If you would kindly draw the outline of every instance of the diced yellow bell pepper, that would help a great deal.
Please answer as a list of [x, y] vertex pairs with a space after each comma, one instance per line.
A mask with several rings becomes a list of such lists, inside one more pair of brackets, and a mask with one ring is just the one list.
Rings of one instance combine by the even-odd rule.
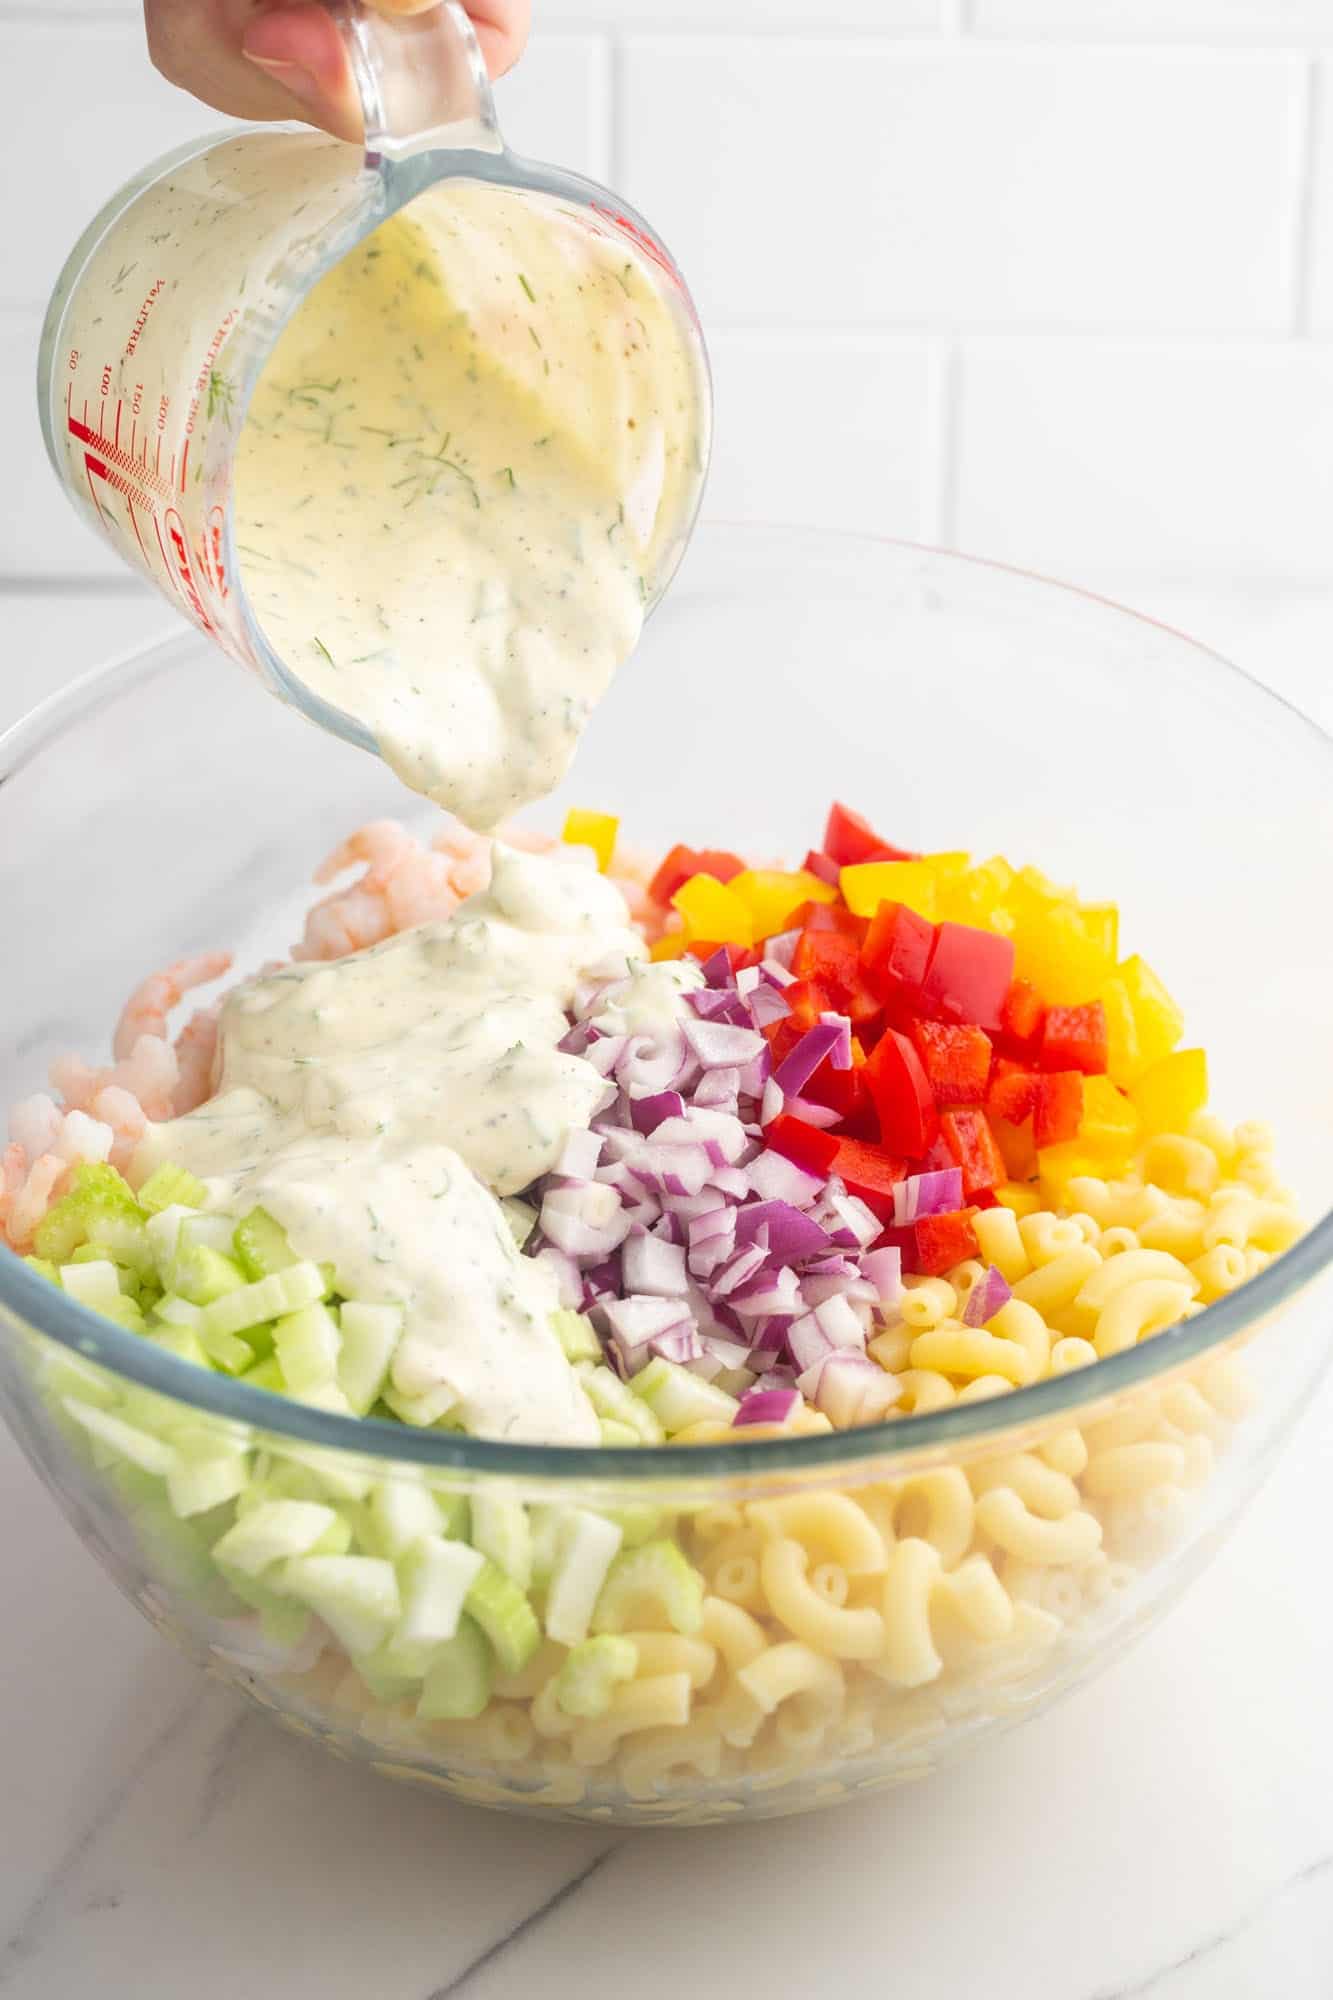
[[889, 861], [855, 864], [843, 867], [840, 872], [840, 889], [849, 909], [858, 916], [872, 917], [883, 900], [900, 903], [932, 922], [936, 919], [938, 900], [937, 877], [932, 866], [927, 861]]
[[1140, 1076], [1131, 1089], [1131, 1098], [1141, 1118], [1145, 1135], [1186, 1132], [1191, 1118], [1206, 1105], [1208, 1093], [1206, 1054], [1201, 1048], [1175, 1050], [1155, 1063]]
[[1116, 968], [1127, 990], [1135, 1021], [1139, 1060], [1144, 1068], [1156, 1064], [1176, 1047], [1184, 1031], [1184, 1015], [1151, 967], [1137, 954]]
[[1014, 880], [1014, 870], [1003, 857], [996, 856], [940, 882], [939, 905], [940, 918], [1012, 936], [1015, 920], [1005, 904]]
[[649, 958], [653, 963], [678, 959], [684, 955], [686, 948], [686, 940], [684, 932], [671, 932], [665, 934], [649, 947]]
[[684, 920], [686, 942], [700, 940], [717, 944], [733, 943], [749, 948], [754, 940], [754, 922], [750, 909], [742, 899], [710, 875], [703, 873], [691, 877], [672, 897], [672, 904]]
[[1137, 1025], [1128, 990], [1118, 972], [1103, 983], [1098, 996], [1102, 1001], [1107, 1023], [1107, 1073], [1113, 1083], [1127, 1088], [1142, 1071], [1144, 1065], [1139, 1052]]
[[726, 885], [732, 894], [739, 897], [752, 913], [755, 937], [768, 937], [785, 929], [793, 912], [802, 904], [811, 901], [830, 903], [836, 900], [838, 890], [808, 871], [747, 870], [738, 874]]
[[1090, 941], [1103, 951], [1109, 962], [1114, 965], [1118, 957], [1119, 909], [1114, 903], [1078, 904], [1080, 926]]
[[1083, 1087], [1083, 1112], [1076, 1143], [1100, 1151], [1104, 1149], [1129, 1156], [1140, 1129], [1140, 1115], [1132, 1101], [1121, 1092], [1106, 1075], [1085, 1077]]
[[1038, 1212], [1042, 1206], [1041, 1197], [1036, 1189], [1014, 1182], [1005, 1182], [996, 1188], [995, 1193], [998, 1204], [1007, 1208], [1020, 1218]]
[[619, 822], [614, 816], [579, 809], [572, 809], [567, 813], [561, 840], [566, 844], [590, 847], [595, 853], [600, 871], [605, 873], [609, 868], [614, 851]]
[[1041, 904], [1021, 898], [1015, 912], [1015, 975], [1033, 983], [1048, 1003], [1056, 1005], [1080, 1005], [1095, 998], [1115, 968], [1095, 920], [1090, 933], [1079, 907], [1071, 902]]
[[933, 869], [941, 885], [958, 878], [967, 871], [971, 855], [966, 851], [939, 851], [921, 855], [921, 861]]
[[1039, 1150], [1039, 1175], [1041, 1188], [1047, 1205], [1058, 1208], [1065, 1206], [1069, 1182], [1076, 1177], [1106, 1178], [1108, 1173], [1108, 1161], [1084, 1145], [1081, 1137], [1077, 1140], [1048, 1146]]

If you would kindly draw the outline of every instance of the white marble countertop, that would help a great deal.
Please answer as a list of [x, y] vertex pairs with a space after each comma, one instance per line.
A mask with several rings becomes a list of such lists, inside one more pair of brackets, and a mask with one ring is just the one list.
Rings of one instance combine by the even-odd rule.
[[[911, 2000], [1327, 2000], [1333, 1989], [1333, 1617], [1326, 1525], [1333, 1508], [1333, 1384], [1308, 1412], [1288, 1452], [1213, 1568], [1140, 1648], [1046, 1717], [927, 1784], [816, 1817], [748, 1828], [626, 1834], [510, 1820], [387, 1784], [282, 1734], [175, 1656], [117, 1595], [58, 1515], [9, 1438], [0, 1439], [0, 1506], [14, 1531], [0, 1540], [0, 1711], [7, 1723], [0, 1794], [0, 1992], [17, 2000], [305, 2000], [489, 2000], [538, 1988], [555, 2000], [589, 1989], [660, 2000], [746, 1988], [782, 2000], [830, 1988]], [[165, 626], [156, 603], [124, 592], [1, 598], [0, 723], [73, 674]], [[1139, 601], [1212, 642], [1333, 725], [1333, 600], [1265, 601], [1157, 591]]]

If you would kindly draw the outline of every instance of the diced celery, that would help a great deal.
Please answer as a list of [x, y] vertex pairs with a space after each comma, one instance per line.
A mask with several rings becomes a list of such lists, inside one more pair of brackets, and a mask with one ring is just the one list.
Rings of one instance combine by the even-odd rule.
[[192, 1210], [201, 1208], [207, 1198], [207, 1190], [203, 1183], [184, 1168], [174, 1163], [164, 1162], [151, 1173], [138, 1192], [138, 1203], [151, 1217], [174, 1205]]
[[[173, 1289], [192, 1303], [203, 1307], [245, 1288], [245, 1277], [238, 1263], [220, 1251], [203, 1244], [180, 1246], [173, 1267]], [[234, 1326], [226, 1331], [237, 1331]]]
[[600, 1360], [602, 1352], [601, 1345], [595, 1329], [586, 1315], [561, 1307], [551, 1314], [551, 1323], [566, 1357], [570, 1362], [590, 1361], [595, 1363]]
[[91, 1364], [69, 1351], [53, 1347], [45, 1358], [42, 1370], [42, 1388], [52, 1399], [63, 1402], [69, 1395], [97, 1408], [109, 1408], [120, 1402], [120, 1389]]
[[232, 1256], [234, 1227], [232, 1220], [225, 1215], [187, 1211], [180, 1220], [177, 1233], [177, 1252], [198, 1247], [206, 1247], [228, 1256]]
[[368, 1511], [379, 1552], [396, 1561], [424, 1537], [441, 1535], [442, 1515], [434, 1496], [423, 1483], [404, 1477], [376, 1483], [369, 1496]]
[[648, 1404], [638, 1397], [606, 1366], [589, 1367], [581, 1364], [577, 1372], [598, 1417], [620, 1423], [636, 1431], [644, 1443], [662, 1443], [665, 1435], [660, 1423]]
[[374, 1475], [357, 1462], [350, 1461], [341, 1453], [305, 1446], [285, 1446], [274, 1450], [274, 1457], [283, 1462], [274, 1476], [291, 1478], [313, 1478], [317, 1490], [335, 1500], [364, 1501], [374, 1483]]
[[561, 1528], [565, 1510], [556, 1505], [534, 1505], [528, 1510], [532, 1535], [532, 1586], [539, 1591], [544, 1590], [553, 1576], [560, 1553]]
[[148, 1327], [143, 1313], [135, 1302], [122, 1294], [113, 1304], [101, 1309], [105, 1317], [112, 1320], [126, 1330], [135, 1333], [144, 1333]]
[[[229, 1290], [207, 1306], [201, 1339], [207, 1331], [239, 1333], [262, 1322], [294, 1314], [322, 1299], [326, 1290], [323, 1277], [316, 1264], [305, 1262], [252, 1283], [241, 1283], [237, 1289]], [[193, 1296], [186, 1287], [187, 1298]]]
[[707, 1421], [729, 1424], [739, 1406], [735, 1399], [678, 1364], [655, 1356], [633, 1379], [630, 1385], [633, 1394], [647, 1404], [669, 1437], [696, 1422]]
[[187, 1454], [179, 1437], [176, 1444], [177, 1458], [167, 1474], [167, 1494], [175, 1513], [182, 1518], [190, 1518], [205, 1513], [234, 1499], [246, 1488], [249, 1476], [248, 1457], [243, 1449], [230, 1446], [225, 1440], [218, 1440], [216, 1449], [210, 1453]]
[[502, 1671], [516, 1674], [529, 1662], [541, 1643], [541, 1632], [535, 1613], [519, 1587], [492, 1562], [487, 1560], [471, 1586], [466, 1597], [466, 1609], [482, 1628], [490, 1642]]
[[537, 1210], [528, 1204], [515, 1198], [501, 1198], [500, 1205], [516, 1247], [521, 1250], [525, 1246], [535, 1227], [538, 1219]]
[[455, 1637], [467, 1597], [484, 1567], [485, 1559], [478, 1551], [461, 1542], [451, 1541], [437, 1535], [420, 1538], [398, 1565], [404, 1612], [393, 1637], [394, 1648], [431, 1647]]
[[355, 1414], [343, 1393], [336, 1383], [332, 1382], [296, 1391], [289, 1388], [287, 1392], [291, 1399], [302, 1403], [309, 1407], [344, 1416]]
[[106, 1313], [118, 1309], [122, 1296], [116, 1266], [109, 1260], [99, 1259], [91, 1262], [68, 1263], [61, 1267], [60, 1276], [64, 1291], [91, 1310]]
[[276, 1357], [271, 1355], [245, 1372], [242, 1378], [249, 1386], [264, 1389], [272, 1393], [282, 1394], [286, 1393], [286, 1384]]
[[470, 1540], [470, 1503], [467, 1495], [453, 1490], [443, 1489], [437, 1484], [431, 1484], [431, 1490], [441, 1517], [440, 1533], [449, 1539]]
[[376, 1702], [386, 1707], [392, 1707], [419, 1689], [427, 1661], [414, 1659], [404, 1660], [386, 1644], [356, 1659], [356, 1671]]
[[635, 1502], [618, 1509], [606, 1509], [607, 1518], [616, 1523], [622, 1531], [623, 1545], [626, 1549], [636, 1548], [653, 1539], [664, 1535], [670, 1524], [671, 1517], [667, 1511], [644, 1502]]
[[215, 1368], [237, 1377], [246, 1372], [255, 1360], [254, 1350], [237, 1335], [212, 1328], [204, 1318], [194, 1336]]
[[176, 1455], [171, 1445], [125, 1422], [108, 1411], [74, 1397], [65, 1397], [64, 1409], [94, 1439], [117, 1457], [125, 1459], [145, 1472], [163, 1477], [172, 1469]]
[[660, 1539], [630, 1550], [622, 1550], [612, 1563], [595, 1608], [592, 1625], [597, 1632], [620, 1632], [643, 1625], [651, 1626], [663, 1615], [678, 1633], [695, 1633], [702, 1623], [703, 1579], [674, 1543]]
[[359, 1415], [366, 1414], [382, 1392], [391, 1362], [402, 1333], [403, 1315], [401, 1307], [345, 1301], [340, 1311], [341, 1347], [338, 1359], [338, 1380], [354, 1412]]
[[473, 1494], [471, 1512], [471, 1540], [474, 1545], [514, 1582], [520, 1591], [526, 1591], [532, 1582], [532, 1534], [526, 1510], [520, 1502], [507, 1497], [478, 1491]]
[[211, 1365], [209, 1357], [200, 1343], [196, 1334], [189, 1327], [153, 1324], [148, 1330], [148, 1336], [153, 1344], [196, 1366], [207, 1368]]
[[416, 1713], [423, 1720], [460, 1720], [479, 1716], [489, 1703], [492, 1674], [491, 1650], [484, 1633], [471, 1618], [464, 1616], [455, 1635], [438, 1649], [428, 1669]]
[[33, 1247], [37, 1255], [58, 1264], [65, 1262], [77, 1245], [86, 1239], [89, 1222], [98, 1213], [118, 1212], [142, 1222], [143, 1215], [128, 1184], [117, 1170], [104, 1163], [85, 1163], [75, 1167], [69, 1191], [54, 1204], [38, 1226], [33, 1239]]
[[406, 1395], [387, 1383], [381, 1390], [381, 1399], [399, 1420], [415, 1427], [429, 1427], [435, 1424], [453, 1408], [458, 1399], [455, 1392], [448, 1384], [441, 1384], [431, 1391], [415, 1396]]
[[154, 1309], [156, 1317], [168, 1325], [193, 1331], [198, 1328], [202, 1320], [203, 1308], [175, 1294], [166, 1293], [157, 1303]]
[[278, 1561], [308, 1554], [339, 1526], [339, 1517], [332, 1507], [307, 1500], [282, 1499], [266, 1501], [241, 1516], [213, 1547], [216, 1561], [247, 1576], [257, 1577]]
[[632, 1639], [606, 1634], [583, 1640], [574, 1646], [562, 1666], [557, 1680], [555, 1697], [558, 1705], [566, 1714], [593, 1720], [606, 1715], [615, 1685], [632, 1680], [637, 1670], [637, 1650]]
[[347, 1652], [355, 1657], [370, 1653], [385, 1642], [401, 1616], [401, 1600], [394, 1566], [384, 1558], [348, 1555], [305, 1555], [288, 1559], [279, 1574], [280, 1587], [323, 1617]]
[[289, 1243], [286, 1233], [271, 1215], [260, 1206], [236, 1224], [233, 1237], [235, 1253], [249, 1279], [256, 1280], [291, 1267], [299, 1261]]
[[584, 1509], [569, 1509], [561, 1525], [557, 1561], [546, 1599], [544, 1619], [547, 1636], [573, 1648], [587, 1637], [592, 1614], [622, 1540], [621, 1527], [598, 1514]]
[[58, 1286], [60, 1282], [58, 1267], [48, 1259], [33, 1255], [27, 1255], [22, 1260], [26, 1265], [40, 1276]]
[[638, 1431], [613, 1419], [599, 1418], [599, 1430], [603, 1445], [614, 1448], [629, 1448], [641, 1446], [645, 1441]]
[[98, 1210], [89, 1218], [87, 1244], [96, 1246], [114, 1261], [144, 1275], [155, 1268], [153, 1247], [144, 1223], [127, 1212]]
[[163, 1283], [169, 1286], [173, 1275], [180, 1227], [184, 1219], [193, 1212], [183, 1205], [173, 1204], [149, 1216], [145, 1228], [156, 1266]]
[[295, 1395], [335, 1383], [340, 1346], [339, 1324], [325, 1305], [316, 1303], [276, 1320], [273, 1329], [273, 1347], [287, 1384]]

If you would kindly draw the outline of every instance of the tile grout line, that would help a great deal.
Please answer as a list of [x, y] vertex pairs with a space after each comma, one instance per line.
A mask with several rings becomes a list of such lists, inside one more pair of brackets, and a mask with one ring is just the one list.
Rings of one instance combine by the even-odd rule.
[[1297, 191], [1290, 250], [1292, 261], [1292, 311], [1290, 333], [1298, 339], [1309, 339], [1312, 333], [1315, 238], [1318, 178], [1321, 162], [1321, 119], [1324, 97], [1324, 68], [1316, 58], [1309, 61], [1303, 89], [1303, 121], [1300, 136]]

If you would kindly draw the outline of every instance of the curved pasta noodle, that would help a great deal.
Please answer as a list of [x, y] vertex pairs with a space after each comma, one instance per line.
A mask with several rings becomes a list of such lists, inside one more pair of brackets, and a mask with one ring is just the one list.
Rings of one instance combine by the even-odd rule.
[[968, 1477], [960, 1466], [938, 1467], [912, 1475], [897, 1487], [892, 1500], [897, 1539], [918, 1540], [930, 1544], [944, 1567], [951, 1568], [964, 1557], [973, 1540], [975, 1513], [974, 1499]]
[[1218, 1159], [1214, 1151], [1199, 1139], [1178, 1134], [1162, 1134], [1150, 1138], [1144, 1150], [1144, 1170], [1150, 1181], [1170, 1191], [1206, 1200], [1214, 1191], [1221, 1177]]
[[718, 1730], [697, 1721], [681, 1728], [645, 1732], [625, 1748], [620, 1760], [620, 1774], [630, 1797], [638, 1798], [651, 1797], [662, 1780], [677, 1772], [686, 1771], [705, 1779], [716, 1778], [720, 1771], [723, 1753], [723, 1740]]
[[1000, 1487], [984, 1494], [977, 1502], [977, 1521], [1000, 1548], [1029, 1562], [1050, 1566], [1077, 1563], [1090, 1557], [1102, 1543], [1102, 1525], [1087, 1511], [1077, 1510], [1057, 1520], [1046, 1520], [1032, 1514], [1015, 1491]]
[[1147, 1439], [1119, 1447], [1091, 1456], [1083, 1481], [1084, 1491], [1098, 1498], [1109, 1498], [1144, 1492], [1155, 1486], [1182, 1481], [1185, 1469], [1185, 1454], [1181, 1447], [1173, 1443]]
[[925, 1414], [952, 1405], [956, 1400], [956, 1393], [947, 1376], [936, 1370], [912, 1367], [899, 1376], [900, 1398], [898, 1409], [902, 1415]]
[[1016, 1343], [979, 1328], [970, 1328], [955, 1322], [922, 1333], [913, 1343], [911, 1353], [912, 1367], [948, 1376], [969, 1378], [998, 1373], [1014, 1386], [1021, 1386], [1035, 1378], [1027, 1352]]
[[657, 1677], [678, 1673], [685, 1674], [693, 1690], [704, 1688], [713, 1678], [718, 1660], [717, 1650], [705, 1640], [662, 1631], [632, 1631], [623, 1635], [634, 1644], [638, 1658], [637, 1677]]
[[798, 1695], [808, 1696], [825, 1707], [830, 1717], [841, 1707], [845, 1685], [841, 1666], [800, 1641], [790, 1640], [772, 1646], [738, 1673], [737, 1681], [767, 1715], [771, 1715], [785, 1702]]
[[781, 1623], [796, 1637], [831, 1658], [860, 1660], [874, 1657], [883, 1645], [883, 1622], [879, 1613], [870, 1608], [838, 1609], [823, 1601], [808, 1581], [808, 1556], [802, 1544], [789, 1540], [773, 1540], [766, 1546], [761, 1559], [761, 1578], [769, 1606]]
[[1017, 1493], [1026, 1507], [1044, 1518], [1059, 1519], [1074, 1511], [1080, 1504], [1079, 1489], [1072, 1478], [1054, 1469], [1031, 1453], [1013, 1453], [976, 1465], [969, 1470], [973, 1492], [978, 1496], [998, 1488], [1007, 1488]]
[[1144, 1278], [1126, 1286], [1114, 1295], [1098, 1316], [1092, 1343], [1102, 1357], [1126, 1350], [1145, 1337], [1163, 1331], [1183, 1318], [1192, 1297], [1192, 1287], [1183, 1286], [1170, 1279]]
[[747, 1510], [749, 1519], [766, 1539], [785, 1538], [800, 1542], [811, 1554], [817, 1551], [841, 1565], [850, 1576], [881, 1573], [886, 1557], [880, 1536], [862, 1508], [849, 1495], [827, 1492], [796, 1494], [773, 1500], [752, 1502]]
[[935, 1645], [930, 1622], [930, 1601], [934, 1585], [941, 1572], [940, 1555], [930, 1543], [909, 1537], [895, 1546], [883, 1584], [884, 1651], [875, 1665], [878, 1673], [893, 1685], [906, 1688], [922, 1686], [939, 1676], [944, 1662]]
[[1031, 1261], [1022, 1237], [1018, 1219], [1011, 1210], [1002, 1206], [980, 1210], [973, 1217], [973, 1229], [983, 1256], [988, 1263], [999, 1270], [1011, 1286], [1031, 1270]]
[[1030, 1306], [1047, 1321], [1072, 1302], [1076, 1294], [1093, 1271], [1101, 1267], [1102, 1261], [1094, 1248], [1080, 1237], [1076, 1245], [1066, 1249], [1035, 1269], [1013, 1287], [1014, 1298]]
[[706, 1596], [702, 1608], [701, 1635], [721, 1656], [729, 1672], [734, 1675], [765, 1649], [767, 1641], [764, 1629], [752, 1615], [736, 1603], [713, 1596]]
[[942, 1277], [907, 1279], [897, 1305], [898, 1315], [906, 1325], [915, 1329], [928, 1330], [956, 1317], [959, 1301], [953, 1286]]
[[1083, 1229], [1073, 1216], [1060, 1216], [1049, 1210], [1041, 1210], [1018, 1221], [1019, 1232], [1032, 1264], [1038, 1270], [1050, 1264], [1069, 1251], [1080, 1248], [1086, 1241]]
[[1177, 1258], [1165, 1251], [1140, 1248], [1126, 1251], [1102, 1263], [1081, 1287], [1076, 1297], [1077, 1305], [1099, 1312], [1129, 1286], [1146, 1279], [1165, 1279], [1184, 1287], [1191, 1297], [1198, 1289], [1198, 1281], [1190, 1269]]

